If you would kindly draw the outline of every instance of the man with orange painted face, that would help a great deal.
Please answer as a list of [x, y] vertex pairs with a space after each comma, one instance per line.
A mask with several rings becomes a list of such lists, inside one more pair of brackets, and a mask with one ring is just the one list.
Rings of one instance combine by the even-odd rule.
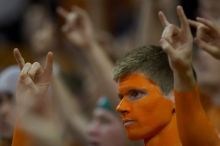
[[[119, 97], [121, 100], [117, 107], [117, 111], [121, 113], [121, 117], [128, 136], [131, 139], [135, 140], [140, 139], [144, 139], [145, 146], [202, 146], [210, 146], [219, 145], [219, 140], [215, 131], [207, 118], [205, 113], [201, 105], [199, 97], [199, 92], [192, 66], [192, 46], [193, 38], [191, 34], [188, 21], [181, 6], [177, 6], [177, 14], [180, 21], [180, 27], [174, 25], [169, 22], [163, 12], [159, 12], [159, 17], [164, 28], [164, 30], [160, 42], [162, 47], [158, 47], [154, 46], [144, 47], [133, 50], [118, 62], [114, 70], [114, 78], [118, 84]], [[175, 100], [175, 104], [168, 98], [173, 95], [171, 94], [174, 89]]]
[[176, 120], [175, 110], [173, 102], [168, 97], [173, 88], [173, 76], [171, 68], [170, 70], [168, 59], [166, 54], [161, 47], [151, 46], [147, 47], [144, 47], [133, 50], [129, 53], [117, 63], [114, 72], [114, 77], [118, 84], [119, 97], [121, 100], [117, 107], [117, 111], [121, 113], [121, 117], [129, 139], [135, 140], [144, 139], [145, 145], [149, 146], [156, 145], [172, 146], [181, 145], [178, 135]]

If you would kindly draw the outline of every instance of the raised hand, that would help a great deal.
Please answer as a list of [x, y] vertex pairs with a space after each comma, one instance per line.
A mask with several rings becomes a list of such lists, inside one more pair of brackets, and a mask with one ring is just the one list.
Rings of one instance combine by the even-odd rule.
[[64, 18], [65, 20], [65, 24], [62, 28], [62, 30], [66, 35], [69, 40], [75, 45], [81, 48], [87, 48], [94, 42], [95, 38], [95, 36], [93, 30], [91, 21], [87, 13], [82, 9], [74, 6], [70, 12], [68, 12], [62, 8], [58, 8], [57, 10], [58, 14]]
[[43, 68], [38, 62], [32, 63], [34, 64], [28, 63], [27, 64], [18, 49], [16, 49], [18, 48], [14, 49], [14, 55], [17, 62], [21, 70], [17, 83], [16, 96], [18, 104], [19, 105], [25, 106], [27, 108], [32, 108], [33, 110], [37, 110], [38, 106], [38, 105], [43, 105], [38, 102], [42, 102], [46, 96], [51, 80], [52, 76], [53, 60], [53, 53], [51, 52], [48, 53], [45, 66]]
[[159, 18], [164, 28], [160, 42], [162, 47], [167, 54], [168, 54], [171, 68], [179, 72], [186, 71], [189, 69], [192, 69], [192, 46], [193, 38], [190, 29], [188, 21], [181, 6], [177, 6], [177, 14], [180, 21], [180, 27], [170, 23], [167, 19], [163, 12], [159, 11]]
[[169, 63], [172, 70], [173, 70], [174, 80], [174, 89], [178, 91], [185, 91], [189, 90], [194, 87], [195, 83], [194, 74], [193, 76], [192, 59], [193, 39], [188, 21], [181, 6], [177, 6], [177, 13], [180, 23], [180, 27], [170, 23], [167, 19], [163, 12], [159, 11], [159, 17], [161, 22], [164, 27], [164, 28], [160, 42], [162, 47], [167, 54], [169, 59]]
[[[21, 70], [17, 83], [16, 96], [16, 100], [17, 100], [16, 104], [18, 108], [17, 114], [19, 123], [18, 127], [28, 133], [31, 138], [31, 142], [37, 145], [62, 145], [63, 140], [62, 137], [63, 128], [60, 122], [57, 114], [54, 110], [53, 104], [50, 99], [48, 95], [48, 89], [51, 83], [53, 66], [53, 53], [49, 52], [46, 59], [45, 66], [42, 67], [38, 62], [32, 64], [25, 61], [20, 52], [17, 48], [14, 51], [14, 55], [17, 62]], [[15, 139], [14, 143], [17, 143], [16, 138]]]
[[220, 27], [209, 20], [203, 18], [197, 17], [197, 21], [189, 20], [190, 25], [196, 28], [197, 29], [195, 41], [198, 46], [210, 54], [217, 59], [220, 59]]
[[177, 123], [178, 131], [181, 142], [183, 146], [188, 146], [201, 145], [206, 146], [211, 145], [215, 146], [219, 145], [219, 140], [215, 131], [213, 127], [208, 119], [204, 110], [200, 102], [200, 96], [193, 73], [192, 64], [192, 58], [193, 38], [190, 29], [189, 23], [187, 19], [181, 6], [177, 6], [177, 11], [178, 17], [180, 21], [180, 28], [170, 23], [162, 12], [159, 12], [159, 16], [164, 28], [161, 40], [161, 44], [164, 51], [168, 54], [170, 65], [173, 71], [174, 81], [175, 108], [176, 114]]

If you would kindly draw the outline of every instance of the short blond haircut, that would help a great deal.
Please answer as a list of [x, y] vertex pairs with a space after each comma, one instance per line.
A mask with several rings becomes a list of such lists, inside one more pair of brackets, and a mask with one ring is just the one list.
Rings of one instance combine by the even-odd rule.
[[130, 51], [116, 63], [113, 73], [114, 79], [115, 80], [117, 81], [124, 76], [131, 73], [136, 72], [144, 73], [145, 75], [151, 79], [161, 88], [162, 92], [166, 95], [170, 93], [172, 91], [173, 87], [173, 73], [169, 65], [168, 57], [166, 53], [163, 51], [161, 47], [157, 46], [145, 46]]

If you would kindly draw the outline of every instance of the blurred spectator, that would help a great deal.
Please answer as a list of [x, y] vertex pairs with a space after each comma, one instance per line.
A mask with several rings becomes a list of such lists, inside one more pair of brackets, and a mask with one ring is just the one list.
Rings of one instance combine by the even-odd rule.
[[[119, 118], [119, 115], [116, 113], [114, 104], [106, 97], [102, 97], [97, 101], [97, 105], [93, 112], [93, 120], [87, 125], [89, 126], [88, 131], [88, 135], [89, 145], [92, 146], [96, 145], [103, 146], [130, 146], [136, 144], [133, 142], [134, 143], [130, 142], [126, 136], [123, 125]], [[137, 142], [136, 145], [137, 146]]]
[[57, 35], [55, 33], [56, 25], [50, 14], [48, 9], [44, 6], [39, 4], [31, 4], [27, 10], [26, 14], [24, 17], [24, 23], [23, 27], [24, 33], [24, 37], [26, 41], [26, 43], [30, 48], [34, 55], [35, 56], [39, 58], [41, 61], [41, 57], [47, 52], [51, 49], [55, 49], [57, 47], [57, 43], [56, 39]]
[[0, 3], [0, 43], [5, 43], [11, 45], [11, 43], [16, 44], [22, 44], [24, 43], [23, 34], [23, 16], [27, 13], [27, 9], [29, 9], [31, 5], [35, 4], [39, 4], [45, 6], [50, 13], [50, 14], [54, 19], [55, 15], [55, 9], [57, 5], [57, 0], [45, 0], [47, 1], [41, 0], [1, 0]]
[[[91, 97], [82, 103], [84, 103], [89, 101], [90, 105], [94, 105], [96, 98], [105, 95], [114, 100], [117, 95], [115, 85], [116, 85], [112, 79], [112, 75], [111, 73], [113, 64], [110, 59], [107, 55], [104, 48], [100, 44], [97, 40], [97, 35], [99, 35], [99, 30], [97, 31], [94, 30], [93, 25], [87, 12], [81, 8], [74, 6], [70, 12], [63, 9], [62, 8], [58, 9], [59, 14], [65, 19], [65, 23], [62, 28], [63, 31], [66, 37], [69, 41], [72, 46], [69, 51], [69, 55], [71, 52], [71, 56], [75, 56], [82, 61], [79, 64], [81, 69], [84, 71], [84, 86], [86, 97]], [[94, 91], [91, 93], [91, 89]], [[102, 88], [100, 91], [100, 86]]]
[[[220, 71], [220, 68], [217, 66], [220, 66], [220, 61], [215, 59], [209, 54], [205, 51], [204, 51], [200, 48], [198, 48], [195, 53], [194, 61], [196, 72], [197, 70], [198, 81], [200, 85], [202, 90], [200, 90], [206, 94], [206, 95], [210, 96], [213, 103], [219, 105], [220, 107], [220, 76], [218, 75]], [[219, 14], [220, 10], [220, 5], [216, 4], [220, 1], [218, 0], [209, 1], [203, 0], [199, 0], [198, 3], [198, 16], [203, 17], [212, 21], [217, 24], [220, 24], [220, 18]]]
[[22, 16], [24, 13], [27, 6], [29, 2], [28, 0], [1, 0], [0, 3], [0, 42], [5, 41], [21, 41], [21, 32]]
[[[198, 72], [198, 81], [202, 90], [201, 89], [202, 94], [209, 95], [205, 97], [209, 99], [201, 99], [204, 101], [211, 101], [209, 107], [207, 111], [211, 120], [214, 124], [214, 125], [217, 129], [219, 133], [220, 129], [220, 125], [218, 121], [220, 121], [220, 117], [218, 113], [220, 112], [220, 79], [219, 75], [220, 69], [218, 66], [220, 65], [220, 42], [219, 44], [220, 38], [220, 29], [218, 21], [219, 18], [212, 19], [217, 16], [215, 16], [205, 15], [210, 19], [198, 17], [197, 16], [196, 21], [191, 20], [189, 21], [192, 26], [196, 28], [196, 32], [195, 42], [198, 48], [198, 49], [195, 56], [195, 63], [197, 68], [196, 68]], [[208, 10], [207, 14], [211, 14]], [[215, 8], [213, 11], [216, 12]]]
[[0, 146], [10, 146], [12, 141], [13, 130], [14, 126], [16, 112], [15, 114], [15, 99], [16, 81], [20, 71], [18, 67], [16, 66], [10, 66], [2, 71], [0, 75]]
[[220, 1], [218, 0], [214, 0], [210, 1], [204, 0], [198, 0], [199, 5], [198, 9], [198, 13], [200, 17], [201, 16], [205, 18], [209, 19], [215, 22], [220, 23], [220, 15], [219, 17], [220, 7], [219, 3]]

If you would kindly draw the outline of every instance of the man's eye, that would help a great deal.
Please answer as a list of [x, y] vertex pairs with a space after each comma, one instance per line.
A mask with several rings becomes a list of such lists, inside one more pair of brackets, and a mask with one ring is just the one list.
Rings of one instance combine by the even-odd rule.
[[108, 119], [103, 117], [99, 119], [100, 123], [103, 124], [110, 124], [112, 122]]
[[135, 100], [140, 98], [144, 96], [145, 95], [147, 94], [143, 91], [135, 90], [131, 90], [130, 92], [129, 90], [128, 98], [132, 100]]
[[121, 101], [123, 97], [122, 95], [118, 95], [118, 97]]
[[0, 96], [0, 107], [2, 105], [3, 101], [3, 100]]

